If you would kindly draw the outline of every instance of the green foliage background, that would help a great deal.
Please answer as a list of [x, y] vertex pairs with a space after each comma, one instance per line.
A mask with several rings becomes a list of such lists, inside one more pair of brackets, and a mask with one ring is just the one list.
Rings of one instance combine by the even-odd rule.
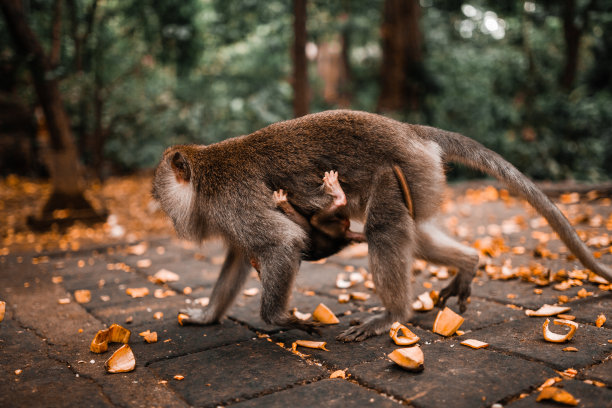
[[[98, 3], [93, 29], [84, 46], [83, 69], [77, 70], [68, 14], [64, 19], [61, 62], [54, 74], [62, 78], [62, 90], [76, 136], [83, 140], [94, 131], [95, 102], [101, 102], [105, 160], [118, 170], [131, 170], [154, 166], [166, 146], [176, 143], [209, 143], [253, 131], [273, 122], [292, 118], [291, 57], [292, 29], [292, 2], [277, 0], [204, 0], [160, 1], [105, 0]], [[535, 178], [600, 180], [610, 178], [612, 168], [612, 2], [600, 0], [584, 31], [578, 77], [572, 90], [562, 90], [558, 83], [564, 64], [563, 26], [557, 2], [535, 1], [535, 12], [525, 12], [524, 1], [502, 2], [475, 0], [468, 2], [481, 12], [494, 11], [505, 24], [505, 36], [498, 40], [480, 29], [482, 20], [471, 19], [475, 27], [470, 38], [461, 37], [460, 24], [469, 18], [461, 11], [462, 2], [422, 0], [421, 28], [424, 36], [425, 72], [421, 80], [426, 93], [421, 110], [393, 114], [400, 119], [462, 132], [502, 154], [523, 171]], [[351, 108], [374, 112], [378, 100], [381, 57], [380, 40], [382, 0], [328, 2], [312, 0], [308, 3], [308, 36], [316, 44], [343, 32], [349, 39]], [[12, 52], [4, 21], [0, 21], [0, 62], [23, 66], [18, 78], [18, 96], [32, 106], [36, 103], [23, 62]], [[30, 22], [49, 49], [52, 1], [29, 0], [27, 9]], [[314, 61], [310, 64], [311, 112], [334, 108], [323, 101]], [[92, 0], [77, 1], [78, 32], [86, 31], [86, 16]], [[82, 149], [86, 165], [92, 151]], [[463, 170], [455, 174], [460, 177], [474, 174]], [[587, 2], [579, 0], [577, 6], [584, 8]]]

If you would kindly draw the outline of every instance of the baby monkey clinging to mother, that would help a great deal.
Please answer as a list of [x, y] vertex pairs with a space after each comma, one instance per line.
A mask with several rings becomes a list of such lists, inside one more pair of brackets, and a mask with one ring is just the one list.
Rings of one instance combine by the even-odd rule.
[[[445, 186], [444, 161], [456, 161], [488, 173], [506, 184], [511, 191], [522, 196], [544, 217], [566, 245], [586, 267], [612, 282], [612, 270], [597, 261], [558, 208], [527, 178], [503, 158], [475, 141], [459, 134], [424, 126], [406, 124], [381, 116], [367, 113], [341, 110], [324, 112], [274, 124], [251, 134], [230, 139], [209, 146], [185, 145], [168, 148], [155, 172], [153, 194], [173, 222], [178, 235], [198, 242], [210, 237], [221, 237], [229, 249], [207, 308], [188, 310], [189, 322], [196, 324], [212, 324], [220, 319], [234, 300], [248, 276], [253, 258], [258, 261], [262, 290], [261, 317], [265, 322], [284, 327], [313, 331], [312, 323], [300, 321], [288, 312], [288, 302], [295, 277], [304, 254], [308, 254], [309, 234], [299, 220], [279, 208], [272, 198], [275, 191], [288, 188], [291, 206], [308, 221], [329, 204], [329, 194], [316, 194], [321, 185], [321, 175], [332, 169], [338, 172], [347, 203], [337, 210], [340, 217], [362, 221], [367, 242], [370, 271], [385, 311], [341, 333], [338, 338], [345, 341], [360, 340], [387, 331], [394, 321], [407, 321], [410, 317], [409, 269], [415, 256], [437, 264], [453, 266], [459, 271], [448, 286], [441, 291], [442, 301], [457, 295], [460, 309], [464, 310], [478, 262], [478, 253], [443, 233], [431, 220], [441, 206]], [[410, 187], [411, 210], [407, 204], [394, 168], [400, 169]], [[316, 230], [316, 223], [308, 228]]]

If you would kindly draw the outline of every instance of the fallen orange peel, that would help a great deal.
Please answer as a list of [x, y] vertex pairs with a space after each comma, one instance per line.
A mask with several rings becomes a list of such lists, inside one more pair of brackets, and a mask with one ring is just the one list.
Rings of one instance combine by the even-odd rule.
[[4, 318], [5, 314], [6, 307], [6, 303], [4, 301], [0, 301], [0, 322], [2, 322]]
[[320, 303], [314, 311], [313, 314], [313, 319], [322, 323], [327, 324], [338, 324], [339, 320], [331, 310], [327, 306], [322, 303]]
[[579, 401], [574, 398], [570, 393], [558, 387], [550, 386], [542, 390], [536, 399], [537, 402], [548, 399], [564, 404], [574, 406], [578, 405]]
[[136, 364], [134, 355], [131, 349], [128, 344], [125, 344], [116, 351], [105, 363], [105, 368], [107, 372], [112, 373], [119, 373], [132, 371], [135, 367], [135, 363]]
[[388, 355], [388, 358], [398, 365], [407, 370], [412, 371], [422, 371], [424, 367], [424, 356], [422, 350], [417, 344], [416, 346], [404, 348], [397, 349]]
[[298, 346], [315, 349], [320, 349], [326, 351], [330, 351], [324, 347], [328, 343], [321, 341], [299, 340], [296, 340], [296, 341], [292, 343], [292, 351], [296, 352]]
[[595, 323], [598, 328], [602, 327], [606, 321], [607, 320], [605, 315], [604, 314], [600, 314], [597, 318]]
[[144, 340], [148, 343], [153, 343], [157, 342], [158, 338], [157, 337], [157, 332], [152, 332], [149, 330], [147, 330], [144, 332], [139, 333], [139, 336], [142, 336]]
[[431, 291], [429, 292], [425, 292], [419, 295], [416, 300], [412, 305], [413, 310], [418, 311], [428, 311], [433, 309], [435, 304], [437, 301], [439, 296], [437, 291]]
[[183, 322], [188, 319], [189, 319], [190, 316], [186, 314], [182, 313], [179, 313], [178, 316], [178, 322], [182, 327], [184, 324]]
[[332, 379], [338, 378], [345, 379], [346, 379], [346, 374], [345, 370], [337, 370], [332, 373], [329, 378]]
[[133, 298], [138, 298], [147, 296], [149, 293], [149, 289], [145, 287], [140, 287], [142, 288], [127, 288], [125, 293], [129, 295]]
[[479, 349], [488, 347], [489, 345], [488, 343], [484, 342], [474, 339], [469, 339], [462, 341], [460, 344], [470, 347], [474, 349]]
[[394, 322], [390, 330], [390, 336], [397, 345], [404, 346], [409, 346], [414, 344], [418, 342], [420, 338], [405, 326], [398, 322]]
[[545, 339], [550, 342], [558, 343], [562, 343], [571, 340], [575, 332], [578, 327], [578, 324], [569, 320], [555, 319], [554, 322], [555, 325], [561, 325], [568, 326], [570, 329], [568, 333], [564, 334], [560, 334], [549, 331], [549, 326], [550, 320], [547, 318], [543, 325], [543, 335]]
[[564, 306], [557, 306], [545, 304], [536, 311], [530, 310], [526, 310], [525, 313], [527, 316], [536, 317], [547, 317], [554, 316], [559, 314], [568, 312], [570, 309], [570, 307]]
[[91, 300], [91, 294], [90, 290], [76, 290], [74, 293], [74, 297], [77, 303], [81, 304], [90, 302]]
[[453, 311], [449, 308], [445, 306], [445, 310], [439, 311], [434, 322], [433, 328], [433, 332], [447, 337], [453, 335], [458, 329], [464, 321], [464, 318]]
[[95, 353], [102, 353], [108, 350], [108, 343], [128, 343], [130, 336], [131, 332], [119, 325], [113, 323], [109, 328], [102, 330], [98, 331], [96, 335], [92, 341], [90, 345], [90, 350]]

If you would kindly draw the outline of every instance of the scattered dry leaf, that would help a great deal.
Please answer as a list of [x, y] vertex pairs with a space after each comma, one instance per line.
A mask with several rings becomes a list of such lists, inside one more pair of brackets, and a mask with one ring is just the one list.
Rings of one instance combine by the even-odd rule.
[[157, 332], [152, 332], [149, 330], [147, 330], [144, 332], [139, 333], [139, 336], [142, 336], [144, 340], [148, 343], [153, 343], [157, 342], [158, 338], [157, 336]]
[[138, 298], [147, 296], [149, 293], [149, 289], [145, 287], [140, 287], [142, 288], [127, 288], [125, 293], [129, 295], [133, 298]]
[[392, 352], [388, 356], [392, 361], [400, 366], [405, 369], [411, 371], [422, 371], [424, 367], [424, 355], [420, 347], [417, 344], [416, 346], [404, 348], [397, 349]]
[[462, 341], [460, 344], [476, 349], [485, 348], [489, 346], [489, 344], [488, 343], [473, 339], [469, 339]]
[[578, 327], [578, 324], [569, 320], [555, 319], [554, 322], [555, 325], [561, 325], [569, 327], [571, 329], [565, 334], [561, 334], [555, 333], [549, 330], [549, 326], [550, 320], [547, 318], [543, 325], [543, 335], [545, 339], [550, 342], [560, 343], [568, 341], [572, 338], [575, 332]]
[[317, 307], [313, 313], [313, 319], [322, 323], [327, 324], [338, 324], [339, 320], [331, 310], [327, 306], [322, 303], [320, 303]]
[[419, 337], [405, 326], [398, 322], [394, 322], [390, 330], [390, 336], [394, 342], [398, 345], [403, 346], [409, 346], [414, 344], [419, 341]]
[[536, 311], [530, 310], [526, 310], [525, 313], [527, 316], [536, 317], [545, 317], [554, 316], [561, 313], [564, 313], [570, 310], [572, 308], [565, 306], [557, 306], [545, 304]]
[[595, 323], [598, 328], [602, 327], [606, 321], [607, 320], [605, 315], [604, 314], [600, 314], [597, 318]]
[[90, 290], [76, 290], [74, 293], [74, 297], [77, 303], [84, 304], [82, 303], [87, 303], [91, 301], [91, 294]]
[[464, 318], [459, 315], [446, 306], [445, 309], [441, 311], [439, 311], [434, 322], [433, 328], [433, 332], [445, 336], [450, 336], [455, 333], [464, 321]]
[[568, 392], [563, 389], [556, 387], [551, 386], [543, 389], [540, 393], [536, 399], [537, 402], [544, 400], [551, 400], [567, 405], [575, 406], [578, 405], [579, 400], [577, 400]]
[[134, 370], [136, 363], [134, 355], [131, 349], [128, 344], [125, 344], [116, 351], [105, 363], [105, 368], [107, 372], [112, 373], [117, 373], [128, 372]]

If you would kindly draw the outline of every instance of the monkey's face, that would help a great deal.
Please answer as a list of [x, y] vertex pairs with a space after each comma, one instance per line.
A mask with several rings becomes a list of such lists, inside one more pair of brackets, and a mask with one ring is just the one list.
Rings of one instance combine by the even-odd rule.
[[185, 146], [176, 146], [167, 149], [164, 154], [161, 161], [155, 171], [152, 194], [154, 198], [158, 201], [163, 211], [170, 217], [179, 236], [181, 237], [193, 239], [194, 235], [192, 219], [195, 195], [192, 183], [193, 170], [188, 158], [189, 157], [184, 150]]

